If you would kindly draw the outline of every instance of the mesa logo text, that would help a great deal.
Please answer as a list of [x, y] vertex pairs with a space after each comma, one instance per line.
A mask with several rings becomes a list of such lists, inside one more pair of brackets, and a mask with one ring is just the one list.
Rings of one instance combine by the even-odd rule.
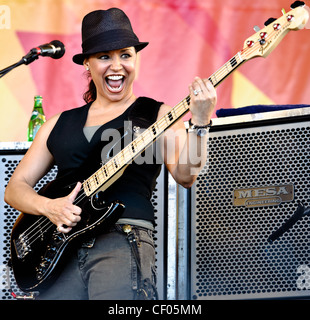
[[277, 185], [260, 187], [243, 189], [235, 189], [233, 193], [233, 206], [258, 207], [276, 205], [278, 205], [283, 202], [293, 201], [294, 197], [294, 185], [290, 184], [284, 185]]

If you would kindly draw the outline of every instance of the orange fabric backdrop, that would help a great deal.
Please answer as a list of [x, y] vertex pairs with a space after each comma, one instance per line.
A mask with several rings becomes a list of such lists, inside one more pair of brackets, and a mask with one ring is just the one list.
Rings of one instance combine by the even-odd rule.
[[[141, 41], [149, 41], [150, 45], [141, 52], [140, 68], [135, 87], [135, 94], [149, 96], [172, 105], [176, 104], [188, 94], [188, 85], [196, 75], [207, 78], [238, 52], [242, 49], [244, 41], [254, 33], [253, 26], [263, 27], [264, 21], [271, 17], [277, 18], [282, 15], [281, 9], [288, 11], [292, 1], [282, 0], [258, 1], [244, 0], [88, 0], [8, 0], [0, 2], [0, 70], [16, 62], [32, 48], [56, 39], [62, 41], [66, 47], [66, 53], [60, 60], [54, 60], [48, 57], [42, 57], [27, 66], [23, 65], [15, 69], [0, 79], [0, 141], [21, 141], [26, 140], [27, 125], [33, 105], [33, 96], [39, 94], [43, 96], [44, 108], [47, 118], [59, 112], [83, 105], [82, 95], [87, 84], [83, 67], [76, 65], [72, 62], [72, 55], [81, 52], [80, 26], [83, 16], [92, 10], [119, 7], [127, 13], [131, 20], [135, 31]], [[310, 67], [309, 53], [310, 45], [308, 28], [297, 32], [290, 32], [270, 56], [265, 59], [260, 58], [247, 62], [217, 88], [218, 96], [218, 108], [228, 108], [256, 104], [310, 104], [310, 78], [308, 74]]]

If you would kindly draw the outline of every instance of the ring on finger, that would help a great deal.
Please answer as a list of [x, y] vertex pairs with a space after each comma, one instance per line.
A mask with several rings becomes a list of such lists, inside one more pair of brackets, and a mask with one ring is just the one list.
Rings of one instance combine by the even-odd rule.
[[196, 88], [193, 92], [196, 97], [199, 93], [199, 92], [203, 92], [202, 91], [201, 89], [196, 90]]

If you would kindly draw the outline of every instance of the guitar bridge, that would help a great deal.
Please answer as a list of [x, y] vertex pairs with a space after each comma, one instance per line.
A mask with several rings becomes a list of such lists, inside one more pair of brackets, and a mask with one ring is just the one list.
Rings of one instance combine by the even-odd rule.
[[26, 255], [30, 252], [31, 252], [31, 248], [28, 242], [28, 238], [21, 235], [17, 238], [19, 239], [14, 239], [13, 241], [16, 253], [18, 258], [21, 259], [25, 258]]

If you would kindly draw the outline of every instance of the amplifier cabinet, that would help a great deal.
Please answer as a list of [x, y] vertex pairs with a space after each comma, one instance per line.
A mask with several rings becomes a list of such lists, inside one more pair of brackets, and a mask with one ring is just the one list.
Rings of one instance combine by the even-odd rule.
[[286, 116], [282, 113], [272, 112], [267, 115], [254, 115], [260, 121], [252, 121], [253, 114], [248, 122], [240, 116], [226, 118], [223, 126], [219, 118], [209, 135], [209, 159], [191, 191], [191, 219], [190, 298], [203, 300], [210, 299], [242, 299], [304, 297], [310, 295], [310, 249], [309, 245], [310, 227], [309, 217], [305, 216], [294, 224], [292, 228], [272, 243], [267, 242], [268, 237], [296, 212], [299, 202], [309, 209], [309, 145], [310, 127], [309, 108], [294, 111], [293, 115]]

